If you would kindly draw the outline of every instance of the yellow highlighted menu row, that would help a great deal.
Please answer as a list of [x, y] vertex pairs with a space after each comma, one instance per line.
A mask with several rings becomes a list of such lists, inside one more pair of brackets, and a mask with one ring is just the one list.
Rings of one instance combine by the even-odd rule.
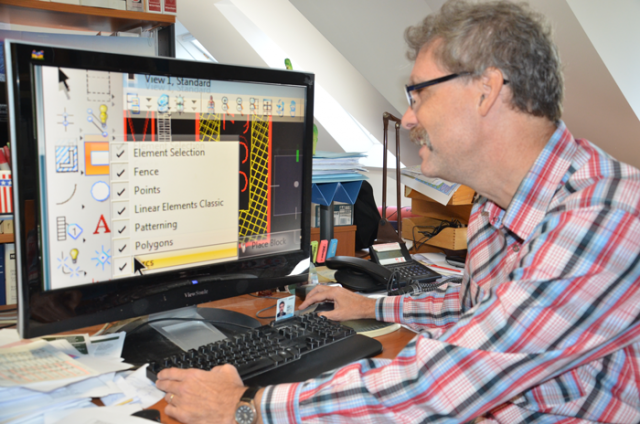
[[165, 252], [153, 254], [135, 255], [135, 258], [143, 265], [145, 270], [156, 270], [178, 266], [218, 261], [226, 259], [235, 259], [237, 256], [237, 243], [226, 243], [218, 245], [202, 247], [169, 252]]

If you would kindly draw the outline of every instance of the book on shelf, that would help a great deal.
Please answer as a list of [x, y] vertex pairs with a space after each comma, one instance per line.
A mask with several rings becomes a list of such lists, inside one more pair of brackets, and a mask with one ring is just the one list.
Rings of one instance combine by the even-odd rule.
[[7, 304], [6, 298], [5, 277], [5, 256], [4, 252], [5, 248], [5, 244], [0, 243], [0, 306]]
[[4, 251], [4, 280], [5, 298], [6, 304], [17, 304], [17, 282], [16, 275], [15, 252], [15, 243], [3, 243]]

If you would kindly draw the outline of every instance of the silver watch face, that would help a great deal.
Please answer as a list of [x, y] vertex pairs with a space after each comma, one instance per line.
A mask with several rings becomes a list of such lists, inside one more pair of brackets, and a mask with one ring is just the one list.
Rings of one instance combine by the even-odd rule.
[[241, 404], [243, 405], [238, 406], [235, 413], [235, 419], [238, 424], [253, 424], [256, 417], [256, 414], [254, 410], [250, 405], [246, 404]]

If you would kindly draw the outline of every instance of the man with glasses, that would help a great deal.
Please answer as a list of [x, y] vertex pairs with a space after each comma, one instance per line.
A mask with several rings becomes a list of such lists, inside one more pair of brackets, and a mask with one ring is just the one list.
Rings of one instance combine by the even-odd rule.
[[[478, 4], [452, 0], [417, 26], [408, 29], [406, 35], [415, 62], [407, 92], [409, 104], [402, 123], [421, 147], [422, 173], [468, 185], [481, 195], [472, 210], [468, 228], [468, 257], [462, 283], [448, 283], [431, 293], [371, 300], [342, 289], [318, 286], [301, 306], [332, 299], [336, 307], [324, 315], [335, 320], [367, 318], [404, 323], [421, 331], [393, 361], [378, 359], [363, 360], [304, 383], [272, 386], [259, 390], [255, 399], [260, 421], [272, 423], [317, 422], [395, 423], [436, 422], [640, 422], [640, 171], [615, 160], [586, 140], [575, 139], [561, 120], [563, 83], [558, 55], [542, 17], [523, 5], [504, 1]], [[232, 422], [224, 403], [234, 402], [244, 389], [233, 367], [219, 367], [210, 372], [171, 370], [161, 372], [158, 387], [177, 394], [167, 413], [188, 422]]]

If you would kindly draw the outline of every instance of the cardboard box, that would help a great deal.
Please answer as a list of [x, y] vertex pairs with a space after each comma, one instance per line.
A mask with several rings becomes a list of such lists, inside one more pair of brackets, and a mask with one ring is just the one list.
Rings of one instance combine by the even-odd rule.
[[[447, 206], [462, 205], [468, 205], [473, 203], [473, 199], [475, 195], [475, 191], [467, 186], [461, 185], [456, 191], [451, 198], [447, 204]], [[436, 202], [436, 201], [426, 196], [418, 191], [406, 186], [405, 187], [405, 197], [432, 202]]]
[[444, 206], [439, 203], [425, 200], [412, 199], [412, 213], [426, 217], [449, 221], [455, 219], [466, 225], [468, 222], [473, 204], [466, 205]]
[[425, 227], [437, 227], [442, 221], [434, 218], [424, 217], [403, 218], [402, 233], [402, 238], [414, 241], [414, 235], [416, 244], [424, 243], [429, 246], [455, 251], [467, 249], [467, 227], [457, 228], [450, 227], [442, 229], [437, 235], [427, 239], [427, 237], [418, 232], [422, 229], [428, 231], [431, 229]]

